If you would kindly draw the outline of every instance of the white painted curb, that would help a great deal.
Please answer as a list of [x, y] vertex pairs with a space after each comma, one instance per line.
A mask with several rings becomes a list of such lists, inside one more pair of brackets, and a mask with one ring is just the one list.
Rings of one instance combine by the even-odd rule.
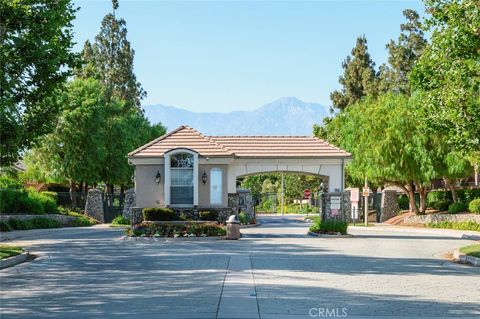
[[462, 263], [467, 263], [480, 267], [480, 258], [479, 258], [472, 256], [467, 256], [467, 255], [460, 252], [459, 253], [459, 249], [455, 249], [453, 253], [453, 258], [457, 260]]
[[325, 234], [320, 234], [313, 232], [309, 231], [308, 234], [310, 236], [324, 238], [353, 238], [354, 236], [350, 234], [343, 235]]
[[14, 266], [24, 262], [28, 257], [29, 256], [28, 252], [23, 252], [23, 253], [8, 258], [2, 259], [0, 261], [0, 269], [2, 269]]
[[240, 227], [241, 229], [246, 228], [251, 228], [259, 226], [261, 226], [261, 224], [259, 223], [255, 223], [257, 224], [253, 224], [241, 225]]

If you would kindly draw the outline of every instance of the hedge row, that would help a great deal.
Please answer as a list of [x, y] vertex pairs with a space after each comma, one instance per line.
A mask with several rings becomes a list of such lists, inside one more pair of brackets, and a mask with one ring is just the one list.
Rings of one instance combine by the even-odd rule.
[[24, 220], [16, 219], [12, 218], [6, 221], [0, 221], [0, 231], [24, 230], [38, 229], [51, 228], [59, 228], [63, 226], [59, 221], [43, 217], [39, 217], [29, 220]]
[[225, 228], [214, 223], [202, 224], [193, 223], [177, 224], [158, 224], [146, 222], [142, 222], [141, 224], [132, 228], [128, 227], [125, 232], [129, 236], [163, 237], [182, 237], [193, 236], [197, 237], [214, 236], [224, 236], [226, 232]]

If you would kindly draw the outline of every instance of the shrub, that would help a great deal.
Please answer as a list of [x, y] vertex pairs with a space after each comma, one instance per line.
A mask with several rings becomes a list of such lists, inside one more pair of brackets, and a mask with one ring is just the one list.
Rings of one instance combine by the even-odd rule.
[[112, 225], [130, 225], [130, 221], [122, 215], [119, 215], [114, 218], [112, 222]]
[[199, 212], [199, 219], [205, 221], [217, 221], [219, 216], [218, 212], [214, 211], [203, 211]]
[[202, 224], [196, 223], [174, 224], [158, 224], [146, 222], [142, 222], [142, 223], [132, 228], [127, 226], [126, 230], [126, 234], [130, 236], [139, 236], [144, 235], [148, 237], [154, 236], [173, 237], [176, 235], [183, 237], [183, 236], [192, 234], [197, 237], [206, 236], [222, 236], [226, 234], [225, 228], [214, 223]]
[[446, 221], [442, 221], [442, 222], [429, 223], [425, 226], [432, 228], [441, 228], [450, 229], [463, 230], [467, 230], [480, 231], [480, 224], [473, 221], [455, 222]]
[[[34, 190], [29, 190], [28, 192], [28, 196], [32, 202], [36, 203], [33, 205], [37, 205], [35, 214], [36, 213], [40, 214], [42, 213], [53, 214], [58, 213], [57, 203], [55, 198], [48, 194], [44, 194], [46, 193], [44, 192], [41, 193]], [[29, 204], [32, 205], [32, 203]]]
[[62, 227], [62, 224], [58, 221], [56, 220], [43, 217], [40, 217], [29, 220], [31, 229], [35, 229], [52, 228], [58, 228]]
[[13, 230], [12, 229], [9, 223], [8, 222], [0, 221], [0, 231], [4, 232], [9, 231]]
[[471, 212], [473, 213], [480, 214], [480, 198], [476, 198], [478, 199], [475, 199], [470, 202], [468, 207]]
[[251, 221], [251, 217], [244, 212], [240, 212], [238, 216], [239, 220], [241, 224], [250, 224]]
[[448, 208], [448, 212], [451, 213], [457, 213], [466, 211], [466, 205], [463, 203], [459, 202], [455, 202], [455, 203], [450, 204]]
[[22, 189], [2, 189], [0, 192], [0, 214], [33, 214], [54, 213], [58, 213], [58, 210], [56, 201], [51, 194], [47, 194], [38, 192], [33, 189], [26, 190]]
[[439, 200], [435, 202], [432, 202], [430, 206], [434, 209], [442, 211], [446, 211], [452, 203], [450, 200]]
[[25, 230], [32, 229], [32, 227], [29, 221], [25, 221], [18, 219], [9, 219], [7, 223], [9, 224], [12, 230]]
[[94, 225], [98, 222], [93, 219], [85, 215], [79, 214], [77, 215], [79, 215], [71, 224], [72, 227], [85, 227]]
[[318, 221], [320, 220], [315, 220], [313, 225], [310, 227], [310, 231], [313, 232], [325, 234], [332, 233], [336, 233], [347, 234], [348, 222], [336, 219], [328, 219], [330, 220]]
[[4, 175], [0, 176], [0, 189], [22, 189], [23, 187], [23, 186], [20, 181]]
[[48, 191], [42, 191], [44, 192], [40, 192], [40, 194], [50, 197], [51, 199], [55, 200], [56, 203], [58, 195], [56, 192]]
[[144, 220], [151, 221], [172, 221], [181, 220], [177, 214], [172, 210], [168, 208], [144, 208], [142, 212]]
[[480, 188], [475, 188], [477, 189], [465, 189], [459, 190], [457, 191], [457, 195], [458, 201], [459, 201], [467, 205], [469, 203], [473, 200], [477, 198], [480, 198]]
[[433, 207], [433, 203], [440, 201], [444, 201], [446, 200], [450, 201], [452, 200], [451, 196], [451, 192], [442, 190], [438, 191], [432, 191], [428, 192], [427, 197], [427, 205]]
[[399, 207], [401, 210], [405, 210], [409, 209], [409, 201], [408, 196], [407, 196], [403, 194], [399, 196], [397, 200], [398, 202]]

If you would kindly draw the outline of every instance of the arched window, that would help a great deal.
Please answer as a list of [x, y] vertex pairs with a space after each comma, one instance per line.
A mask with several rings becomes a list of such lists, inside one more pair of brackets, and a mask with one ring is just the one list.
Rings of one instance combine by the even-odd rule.
[[175, 205], [193, 205], [194, 199], [194, 155], [187, 153], [179, 153], [175, 154], [172, 154], [170, 158], [170, 174], [171, 178], [170, 185], [170, 204]]

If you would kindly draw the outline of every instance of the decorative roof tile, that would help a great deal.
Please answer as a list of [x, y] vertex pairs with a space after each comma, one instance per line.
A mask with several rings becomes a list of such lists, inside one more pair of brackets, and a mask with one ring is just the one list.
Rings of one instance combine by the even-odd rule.
[[203, 156], [232, 157], [234, 154], [194, 129], [188, 126], [180, 126], [179, 128], [156, 139], [129, 153], [128, 156], [143, 157], [157, 157], [162, 156], [171, 149], [184, 148], [194, 150]]
[[131, 157], [160, 157], [170, 150], [177, 148], [185, 148], [193, 150], [204, 156], [218, 157], [263, 158], [350, 158], [351, 154], [316, 137], [302, 136], [205, 136], [189, 126], [181, 126], [175, 130], [151, 142], [128, 154]]

